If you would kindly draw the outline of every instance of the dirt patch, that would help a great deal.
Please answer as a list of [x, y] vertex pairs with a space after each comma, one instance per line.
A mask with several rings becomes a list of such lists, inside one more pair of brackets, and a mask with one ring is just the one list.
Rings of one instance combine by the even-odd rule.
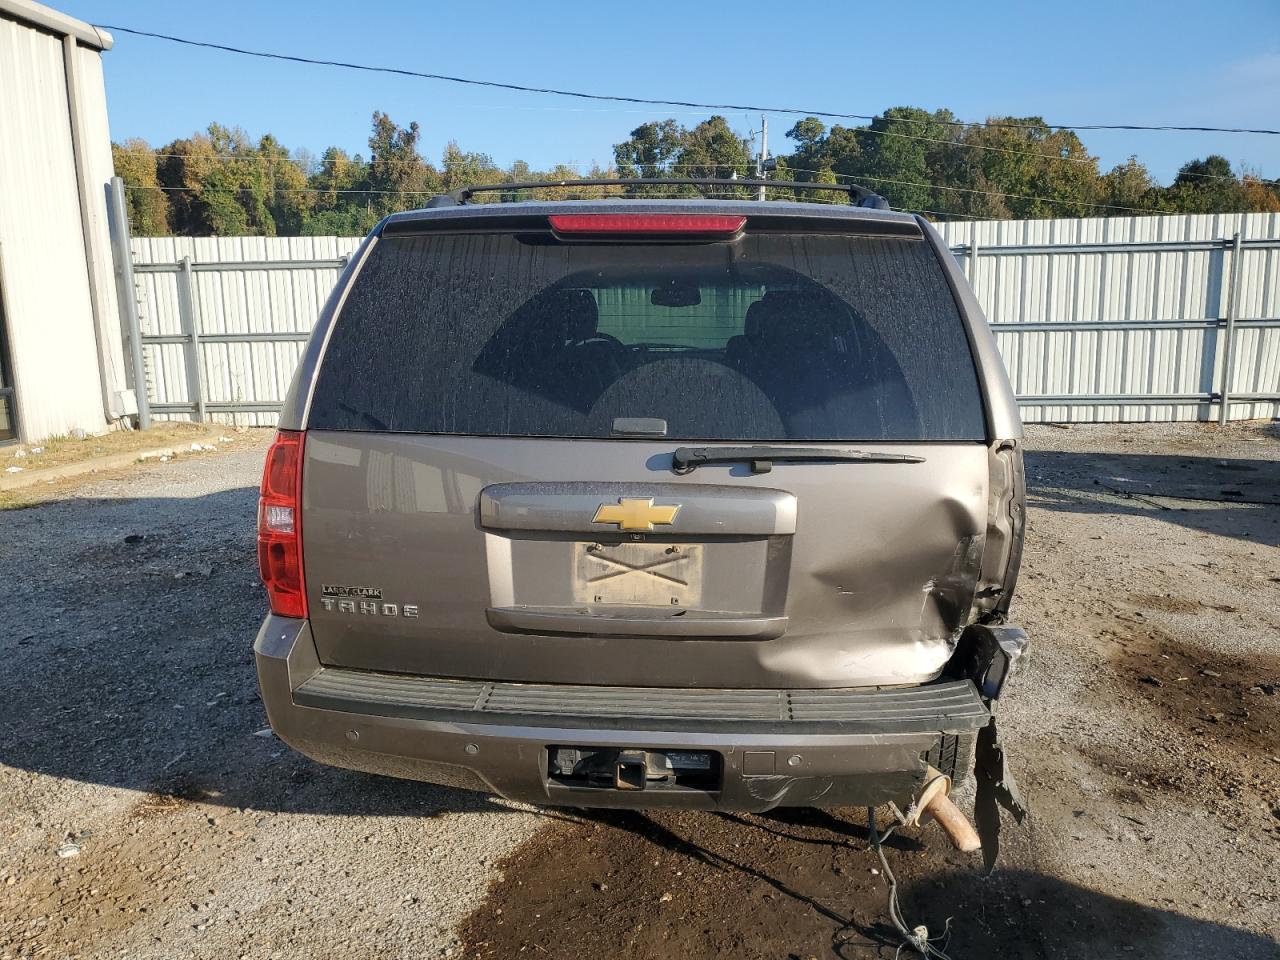
[[1099, 747], [1085, 748], [1103, 770], [1132, 781], [1140, 791], [1165, 790], [1202, 803], [1225, 822], [1270, 827], [1274, 820], [1273, 809], [1280, 809], [1280, 656], [1260, 655], [1233, 657], [1185, 644], [1154, 625], [1130, 624], [1126, 637], [1117, 637], [1113, 665], [1127, 687], [1127, 696], [1141, 711], [1161, 716], [1168, 724], [1161, 730], [1163, 763]]
[[145, 794], [132, 808], [132, 815], [139, 819], [175, 813], [195, 803], [209, 798], [211, 794], [189, 775], [179, 774], [163, 782]]
[[1117, 639], [1114, 666], [1139, 700], [1150, 703], [1189, 737], [1211, 741], [1212, 748], [1270, 761], [1273, 756], [1280, 756], [1280, 656], [1260, 655], [1233, 657], [1183, 643], [1152, 624], [1133, 630], [1127, 639]]
[[[888, 888], [866, 840], [864, 810], [787, 810], [764, 816], [674, 812], [599, 812], [566, 818], [543, 830], [499, 865], [501, 873], [486, 902], [462, 924], [460, 955], [467, 958], [623, 956], [637, 960], [677, 957], [733, 957], [748, 960], [894, 957], [901, 941], [885, 919]], [[1154, 941], [1185, 936], [1206, 937], [1224, 949], [1214, 956], [1270, 957], [1271, 944], [1250, 934], [1138, 904], [1016, 866], [983, 879], [975, 861], [949, 848], [935, 826], [893, 839], [886, 855], [902, 886], [902, 910], [909, 924], [924, 924], [953, 957], [1090, 958], [1127, 955]]]
[[1132, 601], [1139, 606], [1147, 609], [1158, 610], [1169, 613], [1180, 613], [1195, 614], [1201, 610], [1202, 604], [1182, 597], [1171, 594], [1158, 595], [1154, 594], [1133, 594]]
[[[145, 521], [132, 531], [107, 542], [94, 543], [77, 552], [73, 558], [77, 570], [113, 569], [113, 581], [117, 586], [142, 584], [150, 580], [200, 580], [209, 577], [221, 568], [243, 569], [247, 560], [253, 560], [238, 537], [213, 534], [203, 530], [195, 530], [178, 534], [156, 532]], [[194, 540], [199, 541], [198, 552], [192, 549]]]
[[[876, 860], [866, 846], [865, 811], [803, 811], [764, 816], [674, 812], [598, 812], [570, 817], [541, 832], [499, 867], [503, 876], [486, 903], [462, 925], [463, 956], [508, 957], [523, 952], [554, 957], [625, 956], [636, 958], [686, 956], [785, 957], [830, 956], [833, 950], [890, 941], [880, 925], [887, 890], [872, 870]], [[892, 857], [924, 849], [914, 838], [895, 839]]]
[[142, 843], [135, 837], [104, 844], [92, 831], [71, 835], [53, 846], [59, 849], [82, 848], [87, 852], [57, 856], [44, 874], [28, 873], [19, 876], [0, 893], [0, 918], [11, 918], [11, 922], [0, 920], [0, 944], [31, 947], [33, 956], [48, 950], [51, 944], [70, 945], [88, 941], [125, 929], [169, 897], [161, 889], [170, 884], [173, 869], [181, 870], [179, 848], [185, 845], [172, 836], [155, 843]]

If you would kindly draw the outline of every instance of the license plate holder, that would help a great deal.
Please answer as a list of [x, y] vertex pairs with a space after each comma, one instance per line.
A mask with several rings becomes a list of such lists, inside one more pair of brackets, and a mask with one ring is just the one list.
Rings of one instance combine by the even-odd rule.
[[574, 602], [592, 605], [660, 607], [666, 608], [697, 609], [702, 601], [704, 556], [704, 545], [624, 541], [616, 543], [582, 542], [574, 544], [572, 577]]

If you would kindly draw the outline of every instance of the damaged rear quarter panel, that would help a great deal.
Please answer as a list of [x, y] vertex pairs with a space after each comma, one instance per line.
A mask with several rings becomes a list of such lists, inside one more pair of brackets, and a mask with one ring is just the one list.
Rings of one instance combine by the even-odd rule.
[[911, 684], [934, 679], [948, 660], [969, 617], [980, 578], [988, 527], [988, 451], [982, 444], [925, 447], [926, 463], [886, 476], [886, 483], [860, 485], [856, 497], [841, 505], [841, 523], [834, 524], [802, 506], [788, 603], [808, 613], [802, 629], [794, 628], [762, 654], [767, 669], [809, 675], [819, 684]]
[[1025, 528], [1025, 478], [1022, 442], [1018, 440], [1001, 440], [990, 444], [989, 451], [990, 494], [987, 515], [986, 546], [982, 558], [980, 583], [974, 596], [970, 621], [1002, 621], [1007, 613], [1013, 598], [1022, 554]]

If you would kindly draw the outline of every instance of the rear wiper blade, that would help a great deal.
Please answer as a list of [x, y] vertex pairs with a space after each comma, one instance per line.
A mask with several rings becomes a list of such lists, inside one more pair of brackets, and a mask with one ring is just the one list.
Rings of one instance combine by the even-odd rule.
[[678, 474], [687, 474], [702, 464], [748, 462], [752, 473], [768, 473], [774, 462], [837, 462], [878, 463], [923, 463], [926, 458], [905, 454], [845, 449], [813, 448], [782, 446], [755, 445], [742, 447], [680, 447], [672, 453], [672, 470]]

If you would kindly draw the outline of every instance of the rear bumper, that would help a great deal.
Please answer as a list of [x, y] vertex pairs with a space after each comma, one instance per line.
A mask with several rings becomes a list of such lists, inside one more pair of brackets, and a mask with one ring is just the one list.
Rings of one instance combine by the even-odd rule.
[[[494, 683], [376, 674], [320, 667], [307, 621], [268, 616], [254, 646], [261, 690], [273, 730], [289, 745], [317, 761], [341, 767], [482, 791], [533, 804], [642, 808], [667, 807], [760, 811], [779, 806], [877, 805], [890, 801], [906, 804], [925, 775], [921, 756], [943, 735], [969, 735], [987, 723], [989, 713], [972, 682], [965, 680], [907, 689], [784, 690], [672, 690]], [[721, 776], [714, 789], [679, 788], [624, 790], [568, 784], [549, 776], [549, 750], [552, 746], [649, 750], [700, 750], [718, 754]]]

